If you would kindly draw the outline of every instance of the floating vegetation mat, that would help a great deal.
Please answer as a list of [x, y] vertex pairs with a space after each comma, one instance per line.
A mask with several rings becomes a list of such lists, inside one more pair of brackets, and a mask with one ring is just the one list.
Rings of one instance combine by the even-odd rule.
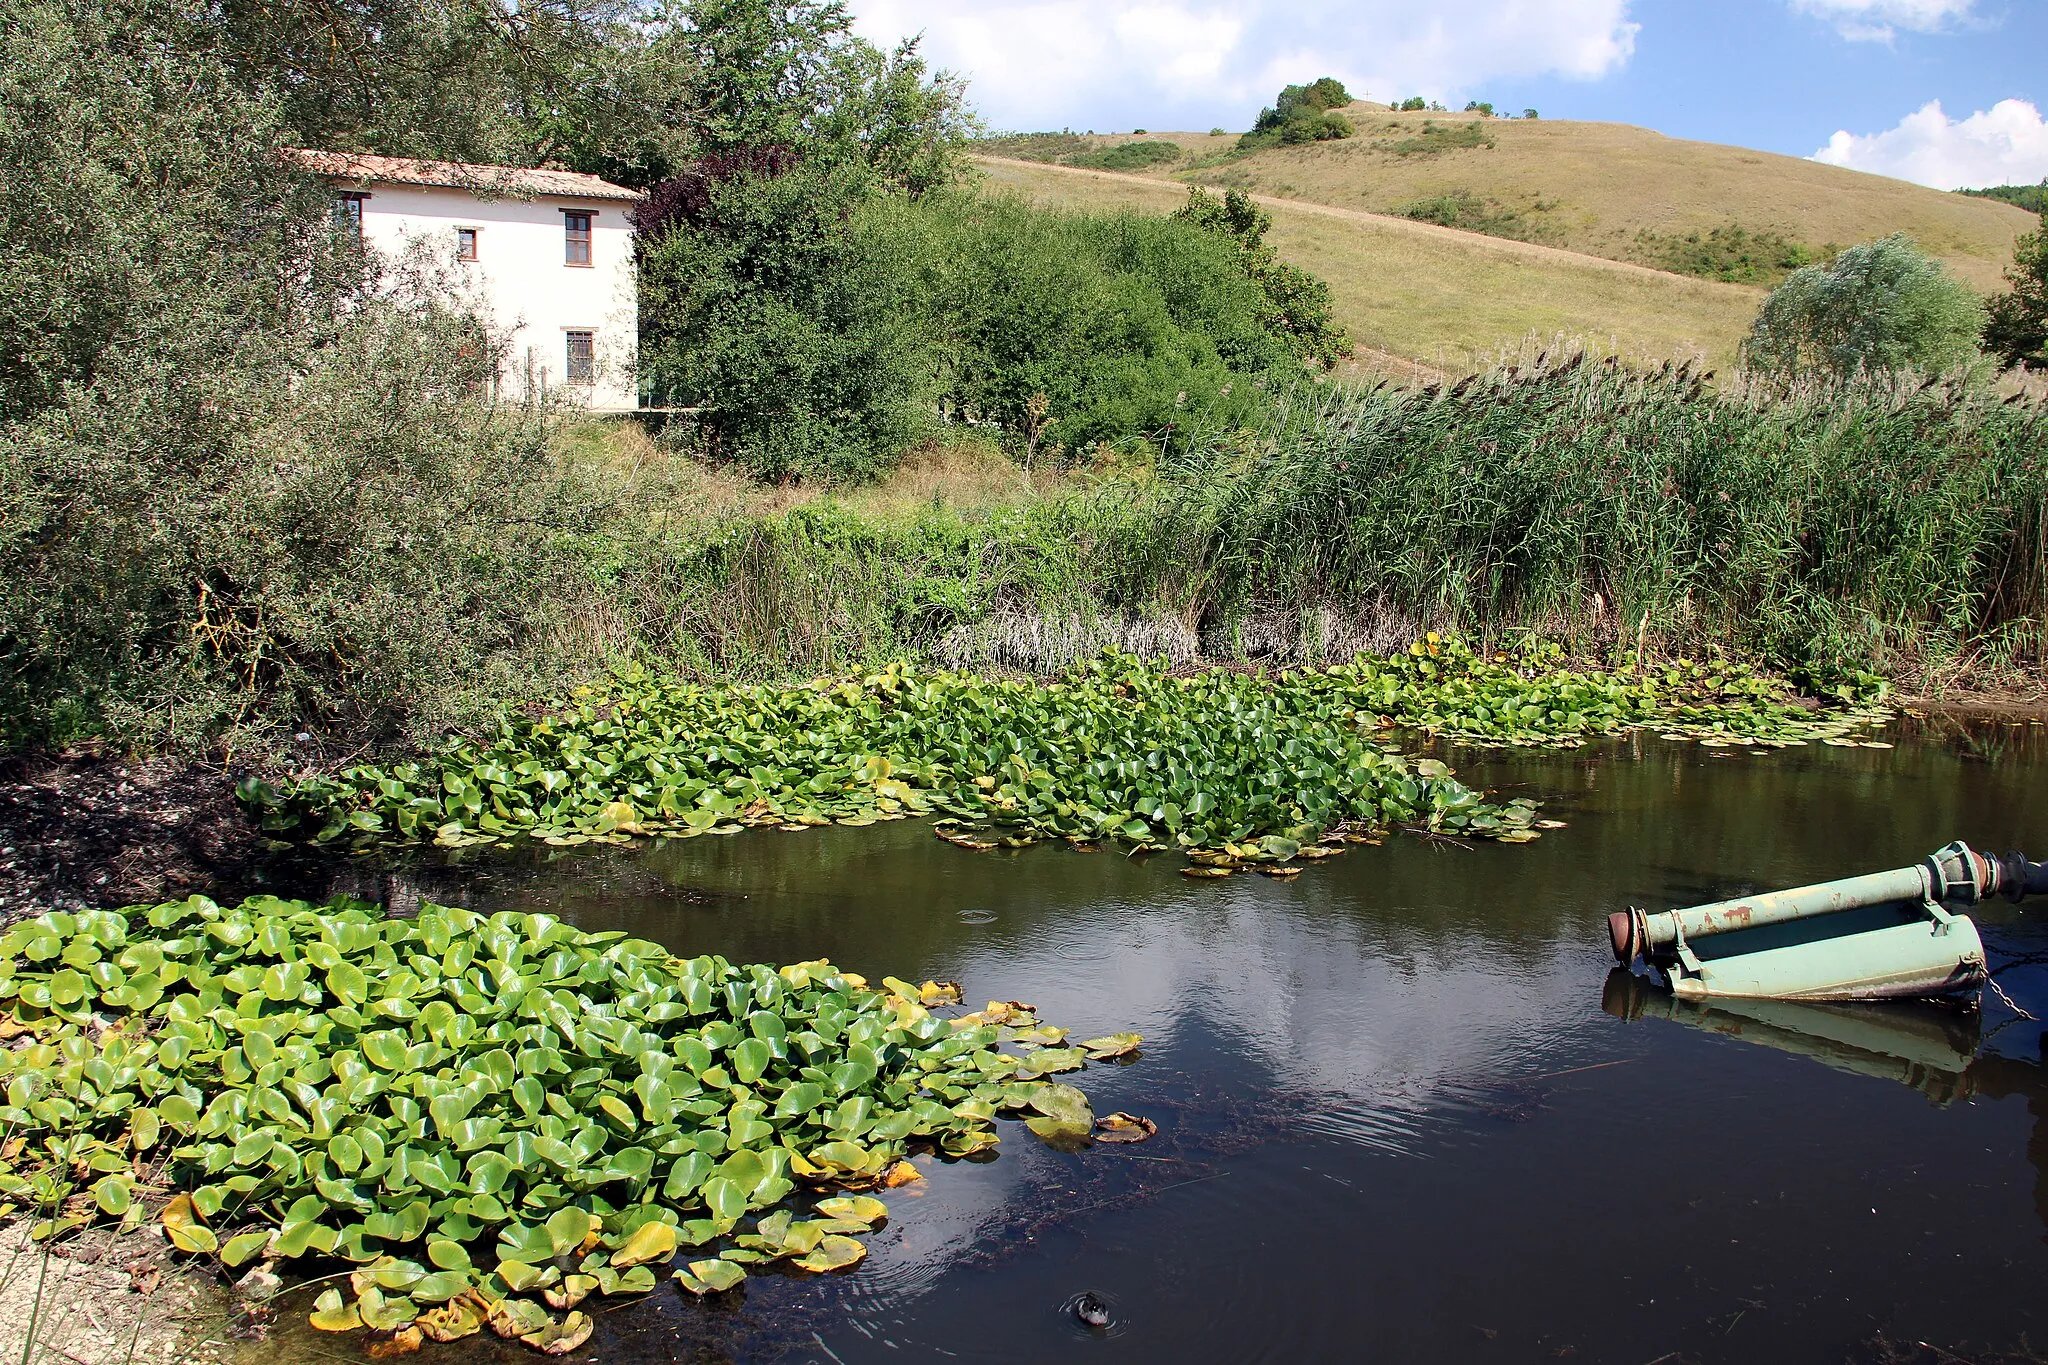
[[[1080, 1090], [1045, 1078], [1137, 1049], [1134, 1033], [1074, 1043], [1015, 1001], [946, 1019], [932, 1011], [960, 1000], [957, 986], [887, 980], [881, 990], [824, 962], [738, 967], [714, 956], [680, 960], [653, 942], [577, 930], [548, 916], [424, 907], [415, 919], [392, 919], [359, 902], [320, 907], [262, 896], [226, 909], [200, 897], [147, 909], [47, 914], [0, 935], [0, 1089], [0, 1211], [41, 1210], [43, 1238], [102, 1217], [132, 1227], [155, 1215], [175, 1247], [237, 1268], [262, 1259], [317, 1273], [342, 1263], [311, 1314], [315, 1328], [385, 1332], [400, 1350], [489, 1330], [559, 1355], [590, 1335], [587, 1296], [647, 1294], [665, 1272], [692, 1295], [728, 1290], [769, 1264], [823, 1273], [857, 1264], [887, 1204], [867, 1193], [923, 1178], [907, 1156], [970, 1157], [996, 1146], [995, 1115], [1016, 1112], [1048, 1143], [1085, 1144], [1095, 1118]], [[156, 1168], [178, 1194], [153, 1211], [142, 1196], [138, 1171]]]
[[1535, 802], [1492, 802], [1457, 781], [1440, 760], [1407, 758], [1389, 732], [1400, 726], [1482, 743], [1564, 745], [1638, 728], [1712, 744], [1796, 744], [1838, 737], [1883, 716], [1873, 710], [1819, 710], [1780, 680], [1732, 665], [1681, 663], [1646, 671], [1588, 672], [1559, 668], [1554, 652], [1485, 658], [1434, 634], [1396, 657], [1268, 676], [1221, 670], [1182, 676], [1123, 656], [1104, 656], [1045, 683], [892, 667], [867, 676], [779, 686], [702, 685], [627, 673], [483, 741], [459, 740], [427, 759], [308, 778], [282, 789], [251, 782], [243, 790], [269, 827], [326, 843], [422, 840], [453, 846], [528, 837], [559, 845], [651, 835], [687, 837], [765, 825], [794, 829], [936, 814], [939, 835], [971, 848], [1014, 847], [1046, 839], [1187, 851], [1195, 865], [1222, 874], [1241, 864], [1282, 866], [1392, 827], [1520, 842], [1538, 835]]

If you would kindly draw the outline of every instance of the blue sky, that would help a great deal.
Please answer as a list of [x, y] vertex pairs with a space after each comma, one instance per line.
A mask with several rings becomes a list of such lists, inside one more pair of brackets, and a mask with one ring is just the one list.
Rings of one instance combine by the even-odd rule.
[[1475, 97], [1507, 110], [1535, 106], [1547, 117], [1627, 121], [1678, 136], [1779, 151], [1942, 186], [2041, 180], [2048, 169], [2048, 0], [1349, 0], [1316, 6], [1293, 0], [851, 0], [863, 32], [884, 42], [921, 31], [932, 60], [970, 75], [972, 97], [994, 127], [1013, 130], [1245, 127], [1280, 84], [1331, 74], [1372, 98], [1421, 94], [1457, 108]]

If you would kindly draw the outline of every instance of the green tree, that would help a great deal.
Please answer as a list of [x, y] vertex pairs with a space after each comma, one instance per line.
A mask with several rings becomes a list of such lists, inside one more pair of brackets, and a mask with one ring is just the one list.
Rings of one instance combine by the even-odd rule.
[[1982, 301], [1900, 233], [1842, 251], [1831, 262], [1799, 268], [1768, 296], [1744, 344], [1744, 360], [1750, 371], [1779, 380], [1816, 379], [1835, 382], [1865, 379], [1887, 381], [1906, 374], [1939, 372], [1975, 360], [1985, 315]]
[[2012, 290], [1990, 299], [1983, 334], [1983, 346], [2006, 368], [2023, 366], [2036, 369], [2048, 369], [2048, 228], [2023, 236], [2016, 242], [2014, 260], [2004, 275]]

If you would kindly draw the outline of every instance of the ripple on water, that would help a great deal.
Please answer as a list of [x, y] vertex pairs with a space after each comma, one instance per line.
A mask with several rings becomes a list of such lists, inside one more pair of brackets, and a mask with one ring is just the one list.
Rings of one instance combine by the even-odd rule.
[[994, 922], [997, 918], [996, 912], [983, 908], [968, 908], [958, 911], [958, 918], [962, 923], [972, 925], [984, 925]]

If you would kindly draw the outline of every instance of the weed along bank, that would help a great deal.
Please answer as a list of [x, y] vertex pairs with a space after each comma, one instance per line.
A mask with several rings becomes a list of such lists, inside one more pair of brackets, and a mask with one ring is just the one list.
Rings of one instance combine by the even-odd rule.
[[636, 409], [637, 313], [631, 210], [641, 194], [586, 173], [303, 150], [294, 156], [333, 186], [338, 212], [366, 243], [394, 261], [417, 254], [445, 276], [506, 343], [498, 378], [501, 396], [516, 400], [549, 391], [598, 412]]

